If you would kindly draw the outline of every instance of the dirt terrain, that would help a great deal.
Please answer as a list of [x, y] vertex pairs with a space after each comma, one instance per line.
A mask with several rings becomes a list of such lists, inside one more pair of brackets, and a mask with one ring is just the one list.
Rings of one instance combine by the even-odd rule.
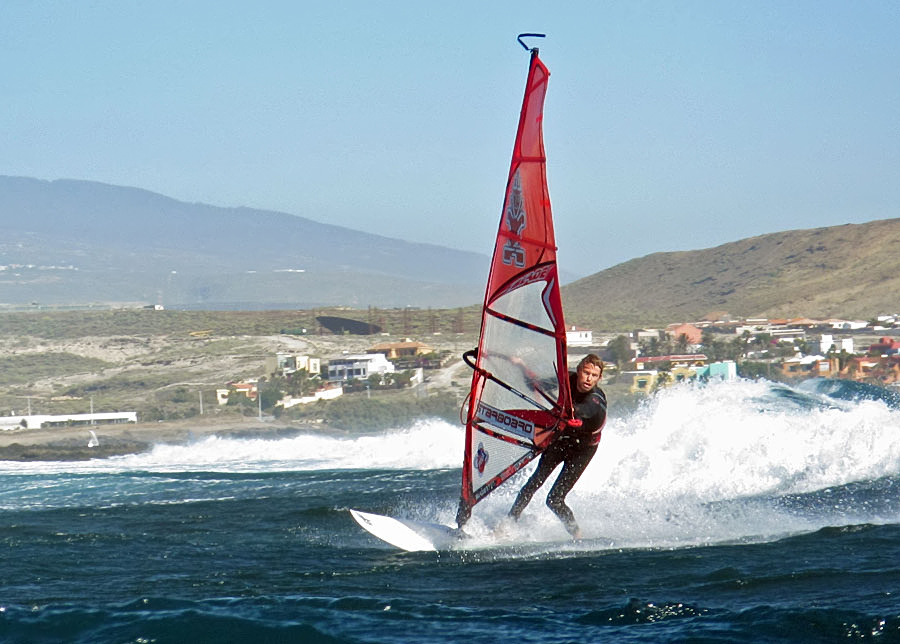
[[[398, 339], [363, 336], [310, 335], [220, 336], [202, 333], [197, 335], [93, 336], [57, 339], [0, 336], [0, 357], [26, 363], [61, 355], [95, 360], [99, 366], [86, 371], [44, 369], [52, 375], [43, 374], [31, 380], [0, 385], [0, 415], [77, 413], [138, 410], [139, 424], [37, 429], [16, 429], [0, 431], [0, 460], [79, 460], [139, 452], [159, 443], [184, 443], [211, 433], [226, 435], [278, 436], [301, 431], [335, 431], [325, 427], [252, 416], [215, 404], [214, 391], [234, 381], [265, 375], [265, 360], [279, 352], [310, 355], [324, 360], [346, 354], [363, 353], [375, 342]], [[179, 388], [190, 392], [190, 403], [197, 404], [200, 391], [205, 401], [202, 414], [176, 421], [146, 422], [140, 411], [152, 399]], [[443, 369], [428, 372], [426, 387], [431, 390], [465, 387], [470, 372], [457, 357]], [[447, 350], [457, 356], [469, 345], [462, 339], [447, 340], [438, 335], [424, 340], [438, 351]], [[92, 428], [100, 444], [90, 446]], [[77, 390], [80, 395], [65, 394]]]
[[[142, 452], [159, 443], [186, 443], [209, 434], [275, 437], [305, 431], [340, 431], [325, 426], [320, 419], [294, 420], [287, 418], [274, 419], [234, 405], [218, 406], [215, 391], [237, 381], [265, 376], [267, 360], [282, 352], [321, 358], [323, 364], [342, 355], [363, 353], [376, 343], [406, 340], [395, 335], [366, 336], [314, 334], [229, 335], [212, 331], [136, 332], [108, 335], [75, 334], [58, 338], [0, 331], [0, 416], [13, 417], [28, 414], [71, 414], [136, 411], [139, 423], [35, 429], [16, 428], [0, 431], [0, 460], [81, 460]], [[423, 391], [428, 395], [450, 390], [462, 401], [467, 391], [472, 371], [461, 361], [462, 353], [476, 344], [474, 335], [433, 333], [411, 338], [452, 356], [442, 369], [426, 370]]]

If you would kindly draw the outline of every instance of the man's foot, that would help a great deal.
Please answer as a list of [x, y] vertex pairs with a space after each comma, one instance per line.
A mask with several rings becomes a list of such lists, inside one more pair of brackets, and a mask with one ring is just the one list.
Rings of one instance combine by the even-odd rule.
[[514, 518], [510, 516], [506, 516], [496, 525], [492, 531], [492, 536], [495, 538], [504, 538], [509, 537], [512, 527], [515, 522]]
[[574, 541], [580, 541], [583, 537], [582, 532], [579, 525], [573, 520], [564, 520], [563, 522], [566, 530], [570, 535]]

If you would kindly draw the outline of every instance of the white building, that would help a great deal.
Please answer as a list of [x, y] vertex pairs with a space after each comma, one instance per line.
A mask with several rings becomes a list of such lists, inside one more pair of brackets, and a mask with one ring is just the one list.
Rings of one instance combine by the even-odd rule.
[[867, 328], [868, 323], [864, 321], [831, 320], [830, 323], [833, 329], [840, 330], [855, 330]]
[[850, 354], [854, 353], [854, 343], [852, 337], [835, 339], [832, 334], [822, 334], [819, 345], [819, 352], [826, 355], [833, 346], [836, 352], [845, 351]]
[[0, 430], [27, 429], [37, 429], [45, 427], [90, 426], [104, 424], [137, 423], [137, 412], [113, 412], [107, 413], [69, 414], [57, 415], [28, 415], [0, 417]]
[[654, 339], [663, 340], [666, 334], [658, 329], [637, 329], [632, 331], [631, 338], [636, 344], [642, 341], [649, 341]]
[[593, 335], [591, 330], [575, 326], [569, 326], [566, 331], [566, 342], [568, 346], [589, 346], [593, 345]]
[[393, 373], [395, 369], [393, 364], [381, 353], [370, 354], [349, 355], [329, 360], [328, 367], [328, 381], [345, 381], [353, 378], [361, 380], [367, 379], [370, 375], [377, 374]]
[[324, 388], [317, 390], [313, 395], [296, 398], [290, 396], [286, 396], [279, 402], [285, 410], [297, 405], [313, 403], [322, 400], [331, 400], [343, 395], [343, 390], [342, 386], [333, 386]]

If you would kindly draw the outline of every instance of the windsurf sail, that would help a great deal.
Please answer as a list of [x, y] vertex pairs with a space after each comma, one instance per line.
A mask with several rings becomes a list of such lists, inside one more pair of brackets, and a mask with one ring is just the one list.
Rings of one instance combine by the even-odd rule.
[[531, 52], [530, 65], [506, 189], [505, 198], [486, 289], [478, 348], [463, 355], [474, 371], [468, 400], [461, 496], [456, 520], [460, 527], [470, 518], [472, 507], [541, 453], [573, 415], [568, 373], [564, 323], [558, 279], [555, 238], [546, 175], [546, 164], [542, 130], [543, 108], [549, 74], [535, 47]]

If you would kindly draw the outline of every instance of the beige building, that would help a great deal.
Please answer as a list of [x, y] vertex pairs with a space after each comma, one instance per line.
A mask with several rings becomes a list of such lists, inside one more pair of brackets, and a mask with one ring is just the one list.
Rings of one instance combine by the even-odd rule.
[[309, 375], [319, 375], [321, 372], [321, 360], [307, 355], [284, 353], [280, 352], [273, 356], [267, 357], [265, 361], [265, 368], [267, 376], [280, 375], [288, 375], [297, 371], [305, 370]]
[[434, 352], [434, 348], [424, 343], [406, 339], [405, 341], [380, 343], [373, 346], [366, 350], [368, 354], [374, 354], [379, 353], [390, 359], [409, 358], [429, 354]]

